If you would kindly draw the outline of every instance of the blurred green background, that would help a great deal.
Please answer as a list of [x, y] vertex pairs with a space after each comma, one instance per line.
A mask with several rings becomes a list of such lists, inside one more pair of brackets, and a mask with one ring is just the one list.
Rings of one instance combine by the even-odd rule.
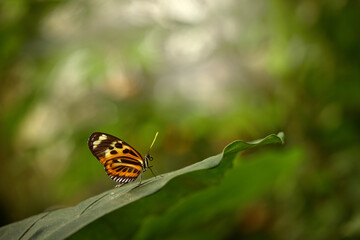
[[317, 1], [251, 1], [247, 0], [203, 1], [98, 1], [67, 1], [9, 0], [0, 2], [0, 167], [1, 226], [53, 208], [71, 206], [89, 197], [111, 188], [115, 185], [106, 175], [101, 165], [91, 154], [87, 146], [87, 139], [93, 131], [101, 131], [117, 136], [131, 144], [141, 153], [145, 154], [157, 130], [160, 134], [152, 152], [158, 172], [167, 172], [180, 168], [220, 152], [227, 144], [236, 139], [253, 140], [283, 130], [286, 136], [286, 145], [247, 152], [240, 160], [255, 159], [260, 151], [277, 156], [283, 151], [296, 151], [302, 154], [301, 164], [293, 180], [278, 189], [265, 192], [262, 197], [238, 209], [230, 221], [229, 236], [264, 237], [278, 239], [331, 239], [360, 237], [360, 143], [360, 33], [358, 26], [360, 19], [360, 2], [343, 0]]

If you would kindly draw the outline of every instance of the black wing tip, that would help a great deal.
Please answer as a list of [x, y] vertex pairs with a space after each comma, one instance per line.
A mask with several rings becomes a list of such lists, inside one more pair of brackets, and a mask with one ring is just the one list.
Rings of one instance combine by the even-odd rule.
[[107, 135], [107, 134], [100, 132], [95, 132], [91, 134], [88, 139], [88, 146], [91, 151], [93, 150], [93, 142], [97, 140], [99, 137], [100, 136], [103, 134]]
[[105, 135], [110, 135], [102, 132], [95, 132], [91, 134], [88, 139], [88, 143], [90, 144], [92, 142], [98, 140], [96, 139], [95, 138], [100, 136], [104, 134]]
[[93, 148], [93, 142], [97, 140], [98, 140], [101, 135], [105, 135], [111, 138], [113, 138], [117, 140], [121, 140], [120, 139], [112, 135], [102, 132], [96, 132], [92, 133], [88, 139], [88, 146], [92, 152]]
[[110, 134], [102, 132], [94, 132], [90, 135], [89, 140], [93, 137], [103, 135], [109, 136], [117, 139], [118, 138]]
[[94, 132], [90, 135], [89, 139], [93, 138], [93, 137], [102, 135], [103, 134], [108, 135], [108, 134], [100, 132]]
[[93, 143], [95, 140], [94, 141], [95, 136], [99, 133], [95, 132], [91, 134], [88, 139], [88, 145], [90, 149], [91, 150], [92, 150], [93, 144]]

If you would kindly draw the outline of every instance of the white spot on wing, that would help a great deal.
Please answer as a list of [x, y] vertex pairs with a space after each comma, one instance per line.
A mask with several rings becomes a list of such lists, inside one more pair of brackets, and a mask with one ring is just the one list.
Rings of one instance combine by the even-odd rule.
[[99, 139], [93, 142], [93, 149], [95, 149], [101, 142], [102, 141], [107, 139], [107, 136], [103, 134], [99, 137]]

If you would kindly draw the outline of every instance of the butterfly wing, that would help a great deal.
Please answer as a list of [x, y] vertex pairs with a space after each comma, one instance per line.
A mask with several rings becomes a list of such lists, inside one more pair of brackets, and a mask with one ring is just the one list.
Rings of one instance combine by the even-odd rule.
[[134, 181], [138, 176], [141, 172], [143, 168], [143, 163], [144, 159], [135, 149], [125, 142], [109, 134], [96, 132], [91, 135], [89, 139], [88, 144], [90, 150], [95, 157], [104, 165], [106, 173], [115, 181], [122, 183], [126, 183]]
[[107, 161], [106, 161], [105, 165], [104, 165], [106, 173], [108, 174], [110, 178], [117, 182], [122, 183], [126, 183], [134, 181], [138, 177], [142, 170], [142, 168], [140, 164], [135, 162], [130, 161], [126, 159], [118, 158], [113, 158]]

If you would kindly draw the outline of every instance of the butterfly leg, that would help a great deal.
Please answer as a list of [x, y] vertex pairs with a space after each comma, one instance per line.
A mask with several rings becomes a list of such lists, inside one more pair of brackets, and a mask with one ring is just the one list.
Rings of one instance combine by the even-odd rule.
[[140, 174], [140, 181], [138, 185], [139, 187], [141, 185], [142, 181], [142, 171]]
[[[154, 176], [156, 177], [160, 175], [159, 174], [155, 167], [154, 166], [150, 166], [149, 168]], [[153, 173], [152, 168], [154, 168], [154, 170], [156, 173], [155, 175], [154, 172]]]

